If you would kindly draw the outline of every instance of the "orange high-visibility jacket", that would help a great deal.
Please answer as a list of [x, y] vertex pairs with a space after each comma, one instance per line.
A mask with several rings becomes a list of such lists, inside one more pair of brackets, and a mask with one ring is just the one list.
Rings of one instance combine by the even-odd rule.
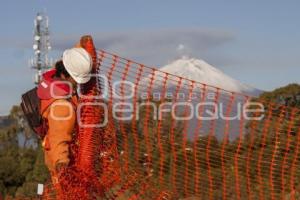
[[48, 131], [43, 141], [45, 161], [45, 163], [50, 171], [54, 171], [55, 167], [58, 163], [62, 163], [69, 164], [70, 160], [70, 145], [72, 141], [72, 133], [75, 131], [76, 115], [73, 104], [69, 101], [65, 99], [59, 99], [54, 101], [52, 98], [48, 100], [41, 100], [41, 110], [46, 110], [43, 112], [43, 116], [48, 122]]

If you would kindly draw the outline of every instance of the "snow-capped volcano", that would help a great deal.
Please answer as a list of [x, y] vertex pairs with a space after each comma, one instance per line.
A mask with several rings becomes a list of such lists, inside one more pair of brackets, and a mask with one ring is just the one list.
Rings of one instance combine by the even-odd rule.
[[182, 58], [174, 61], [166, 65], [159, 69], [159, 70], [175, 75], [199, 82], [209, 85], [221, 88], [229, 91], [247, 94], [254, 96], [260, 95], [261, 91], [252, 87], [242, 83], [232, 78], [224, 73], [220, 70], [212, 66], [203, 60], [186, 57], [182, 57]]
[[[138, 89], [141, 99], [145, 100], [150, 98], [157, 101], [161, 100], [163, 98], [169, 100], [173, 103], [176, 102], [184, 103], [188, 101], [190, 103], [181, 105], [193, 105], [193, 108], [197, 108], [201, 99], [207, 104], [202, 107], [204, 111], [203, 111], [202, 116], [207, 117], [211, 117], [211, 113], [213, 113], [211, 104], [216, 100], [215, 98], [216, 91], [214, 88], [208, 87], [205, 94], [200, 84], [195, 84], [191, 91], [191, 82], [184, 79], [179, 81], [181, 77], [211, 86], [220, 88], [229, 91], [252, 96], [258, 96], [261, 92], [261, 91], [238, 81], [232, 78], [221, 71], [202, 60], [184, 57], [164, 66], [154, 73], [149, 73], [140, 81]], [[243, 95], [236, 95], [233, 101], [229, 104], [230, 93], [223, 91], [219, 93], [217, 104], [218, 110], [217, 115], [222, 115], [228, 111], [228, 105], [231, 105], [230, 111], [230, 116], [240, 116], [241, 111], [240, 110], [246, 102]], [[222, 140], [224, 136], [224, 130], [228, 129], [228, 138], [232, 141], [239, 136], [238, 134], [242, 123], [240, 118], [235, 118], [230, 121], [230, 126], [228, 127], [228, 121], [221, 117], [218, 117], [215, 121], [217, 127], [214, 133], [218, 139]], [[189, 121], [187, 129], [189, 139], [193, 138], [199, 120], [196, 114], [193, 114], [191, 119]], [[210, 133], [211, 129], [211, 120], [201, 120], [201, 130], [199, 130], [200, 134], [204, 136]], [[184, 108], [182, 107], [176, 110], [177, 114], [184, 114]]]

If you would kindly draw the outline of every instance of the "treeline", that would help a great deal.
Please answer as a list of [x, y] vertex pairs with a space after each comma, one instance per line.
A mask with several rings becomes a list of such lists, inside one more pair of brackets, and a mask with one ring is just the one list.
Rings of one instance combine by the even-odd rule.
[[[116, 123], [118, 146], [120, 152], [121, 166], [124, 167], [127, 159], [129, 167], [128, 174], [121, 174], [125, 182], [127, 177], [131, 177], [138, 171], [139, 178], [131, 189], [132, 193], [139, 193], [147, 184], [151, 186], [143, 195], [145, 199], [154, 195], [154, 192], [165, 191], [179, 198], [196, 196], [201, 199], [221, 199], [225, 196], [229, 199], [257, 199], [261, 198], [270, 199], [291, 198], [300, 199], [300, 137], [297, 129], [300, 125], [299, 112], [295, 111], [292, 116], [292, 107], [300, 108], [300, 85], [292, 84], [261, 95], [257, 100], [276, 102], [276, 106], [266, 105], [266, 115], [271, 108], [273, 115], [266, 124], [266, 118], [258, 122], [251, 121], [247, 122], [244, 136], [233, 141], [219, 140], [212, 136], [201, 136], [195, 142], [184, 137], [184, 124], [174, 121], [169, 117], [165, 117], [163, 121], [147, 120], [146, 112], [141, 112], [140, 120], [127, 123]], [[27, 139], [36, 137], [20, 122], [22, 115], [18, 107], [13, 107], [9, 117], [12, 121], [9, 126], [1, 127], [0, 132], [0, 195], [7, 199], [23, 199], [36, 197], [37, 183], [45, 183], [49, 176], [43, 160], [43, 153], [40, 144], [36, 147], [28, 144]], [[21, 132], [25, 139], [21, 144], [18, 136]]]
[[[247, 121], [243, 135], [232, 141], [217, 138], [213, 135], [203, 133], [197, 140], [192, 141], [185, 136], [184, 123], [172, 120], [170, 116], [160, 121], [151, 119], [152, 110], [146, 108], [140, 112], [139, 122], [134, 120], [129, 123], [118, 123], [118, 148], [122, 150], [123, 166], [127, 159], [132, 170], [149, 177], [149, 184], [158, 191], [168, 191], [178, 198], [191, 197], [195, 196], [201, 199], [245, 199], [300, 199], [300, 137], [299, 133], [300, 119], [300, 98], [300, 85], [292, 84], [261, 95], [256, 101], [262, 101], [265, 107], [265, 118], [259, 121]], [[144, 198], [154, 197], [150, 190]], [[138, 184], [133, 188], [138, 191], [142, 185]]]
[[[44, 164], [42, 149], [40, 145], [36, 146], [32, 141], [37, 140], [26, 124], [22, 119], [22, 114], [18, 106], [14, 106], [11, 110], [9, 117], [10, 122], [8, 126], [0, 127], [0, 196], [6, 199], [29, 199], [37, 196], [37, 183], [44, 183], [48, 178], [48, 171]], [[29, 139], [32, 144], [26, 143]], [[21, 144], [21, 140], [23, 140]]]

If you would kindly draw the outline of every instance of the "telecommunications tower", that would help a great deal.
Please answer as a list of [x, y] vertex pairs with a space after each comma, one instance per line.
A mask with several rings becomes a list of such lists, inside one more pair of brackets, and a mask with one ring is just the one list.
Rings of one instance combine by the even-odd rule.
[[30, 59], [29, 63], [32, 68], [36, 70], [34, 78], [34, 83], [37, 84], [40, 82], [41, 78], [43, 72], [51, 67], [52, 63], [53, 63], [51, 59], [49, 59], [48, 54], [51, 49], [50, 43], [49, 28], [49, 21], [48, 17], [45, 13], [39, 12], [35, 18], [34, 21], [34, 42], [33, 46], [34, 54], [34, 58]]

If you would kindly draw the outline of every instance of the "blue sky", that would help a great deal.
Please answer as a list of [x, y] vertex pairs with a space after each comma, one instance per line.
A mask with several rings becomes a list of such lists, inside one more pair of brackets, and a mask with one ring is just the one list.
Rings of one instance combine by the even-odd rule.
[[32, 48], [33, 34], [33, 20], [38, 11], [46, 11], [50, 19], [51, 39], [53, 48], [52, 57], [57, 58], [65, 48], [72, 46], [81, 35], [88, 33], [94, 36], [98, 48], [103, 48], [146, 64], [152, 66], [163, 66], [180, 55], [176, 49], [180, 45], [184, 45], [188, 55], [203, 59], [234, 78], [263, 90], [270, 90], [293, 82], [300, 83], [300, 14], [299, 10], [300, 1], [294, 0], [285, 1], [279, 0], [224, 1], [210, 0], [205, 1], [197, 0], [153, 0], [149, 1], [133, 0], [120, 1], [112, 0], [107, 1], [97, 0], [76, 1], [68, 0], [28, 0], [24, 1], [8, 0], [1, 0], [0, 15], [1, 30], [0, 35], [0, 90], [1, 94], [0, 115], [7, 113], [12, 105], [18, 103], [20, 99], [20, 94], [33, 86], [32, 81], [33, 72], [28, 66], [28, 60], [33, 54]]

